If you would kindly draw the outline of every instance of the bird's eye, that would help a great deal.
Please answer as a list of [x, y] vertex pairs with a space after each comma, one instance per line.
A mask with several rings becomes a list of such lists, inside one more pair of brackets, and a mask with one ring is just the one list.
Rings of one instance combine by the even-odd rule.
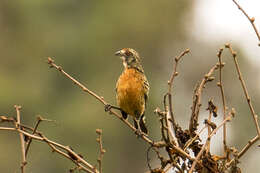
[[137, 60], [133, 57], [131, 57], [130, 61], [133, 62], [135, 62]]
[[127, 56], [131, 56], [132, 54], [130, 51], [126, 51], [125, 54]]

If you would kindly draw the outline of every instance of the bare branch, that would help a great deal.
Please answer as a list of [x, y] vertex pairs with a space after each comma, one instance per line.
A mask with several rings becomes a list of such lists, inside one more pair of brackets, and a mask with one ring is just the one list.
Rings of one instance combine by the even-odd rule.
[[172, 126], [173, 122], [170, 120], [172, 120], [171, 115], [171, 111], [169, 110], [168, 109], [165, 116], [166, 120], [166, 125], [168, 138], [170, 143], [175, 144], [173, 145], [179, 146], [175, 135], [173, 130], [176, 129]]
[[177, 69], [178, 63], [184, 55], [185, 55], [190, 52], [190, 49], [186, 49], [186, 50], [182, 52], [179, 56], [175, 57], [175, 63], [174, 65], [172, 74], [169, 81], [168, 82], [168, 87], [169, 85], [168, 89], [168, 93], [171, 93], [171, 91], [173, 84], [174, 79], [178, 74]]
[[[43, 135], [37, 136], [29, 133], [25, 131], [18, 128], [12, 128], [0, 127], [0, 130], [16, 131], [19, 133], [29, 137], [32, 139], [44, 142], [48, 144], [53, 150], [69, 159], [86, 171], [86, 172], [91, 173], [99, 173], [96, 168], [83, 159], [80, 155], [74, 152], [70, 147], [62, 145], [56, 142], [50, 140], [44, 136]], [[59, 148], [67, 152], [68, 154], [65, 153], [58, 149]], [[84, 166], [85, 166], [88, 168], [84, 168]], [[83, 166], [81, 165], [85, 165]]]
[[96, 129], [96, 132], [98, 135], [97, 141], [99, 145], [99, 149], [100, 151], [98, 159], [99, 168], [99, 172], [102, 173], [102, 160], [105, 153], [106, 152], [104, 148], [103, 149], [102, 138], [102, 130], [100, 129]]
[[[35, 134], [39, 125], [42, 120], [43, 119], [39, 116], [38, 118], [37, 116], [37, 121], [32, 133], [33, 134]], [[25, 156], [27, 156], [30, 146], [30, 145], [32, 141], [32, 140], [30, 137], [29, 140], [28, 140], [25, 152]]]
[[236, 68], [237, 74], [238, 72], [239, 79], [241, 83], [244, 93], [245, 96], [247, 100], [251, 113], [252, 116], [255, 124], [257, 133], [260, 138], [260, 130], [258, 122], [258, 118], [257, 114], [256, 114], [252, 104], [251, 101], [251, 99], [248, 93], [244, 79], [243, 79], [241, 71], [239, 65], [238, 66], [237, 54], [232, 48], [230, 44], [227, 43], [225, 46], [227, 48], [228, 48], [233, 57], [233, 58]]
[[171, 133], [170, 136], [172, 136], [172, 142], [173, 142], [178, 145], [177, 140], [175, 140], [175, 137], [171, 130], [172, 127], [171, 127], [170, 123], [168, 123], [169, 118], [167, 116], [170, 115], [171, 124], [172, 124], [175, 134], [177, 133], [178, 127], [178, 126], [175, 120], [173, 112], [172, 97], [172, 93], [171, 95], [173, 84], [174, 78], [178, 75], [177, 68], [179, 62], [183, 56], [190, 52], [190, 51], [191, 50], [187, 49], [180, 54], [180, 55], [175, 57], [175, 63], [173, 69], [172, 74], [168, 82], [168, 92], [164, 97], [164, 106], [166, 109], [166, 98], [168, 95], [169, 110], [166, 110], [165, 108], [165, 112], [168, 112], [169, 112], [169, 114], [167, 113], [166, 118], [166, 124], [168, 128], [168, 136], [170, 132]]
[[[226, 101], [224, 91], [222, 77], [222, 68], [224, 67], [224, 63], [222, 63], [222, 53], [224, 49], [222, 48], [220, 48], [217, 54], [219, 62], [219, 82], [217, 83], [220, 88], [222, 101], [223, 109], [223, 121], [226, 117]], [[226, 124], [224, 124], [223, 129], [223, 140], [224, 154], [225, 158], [227, 155], [227, 146], [226, 139], [227, 135]]]
[[193, 99], [192, 112], [189, 127], [190, 134], [193, 135], [196, 130], [197, 130], [198, 122], [198, 118], [201, 105], [201, 97], [202, 91], [206, 83], [210, 81], [214, 80], [214, 78], [210, 76], [214, 73], [213, 72], [219, 67], [216, 65], [214, 65], [209, 71], [207, 74], [205, 74], [201, 82], [196, 88], [194, 92]]
[[182, 57], [189, 53], [190, 51], [190, 49], [186, 49], [186, 50], [182, 52], [179, 56], [175, 57], [175, 63], [174, 65], [172, 74], [169, 81], [168, 82], [168, 91], [169, 103], [172, 121], [175, 122], [172, 124], [176, 124], [175, 120], [173, 116], [172, 105], [172, 100], [171, 95], [173, 84], [174, 78], [178, 75], [177, 68], [178, 64]]
[[[207, 153], [210, 152], [210, 139], [209, 137], [212, 131], [211, 130], [211, 126], [210, 125], [212, 116], [212, 112], [213, 112], [209, 107], [208, 109], [209, 111], [208, 120], [204, 122], [207, 122], [205, 123], [208, 128], [208, 137], [209, 139], [207, 140], [206, 151]], [[210, 104], [212, 101], [211, 99], [209, 102], [209, 106], [210, 108]]]
[[[236, 157], [240, 158], [244, 155], [253, 144], [259, 140], [259, 136], [255, 136], [254, 138], [249, 141], [248, 142], [238, 154], [238, 156]], [[236, 159], [232, 159], [231, 161], [226, 164], [226, 167], [230, 167], [235, 160]]]
[[245, 11], [236, 1], [237, 0], [232, 0], [238, 8], [238, 9], [242, 11], [242, 12], [247, 18], [251, 24], [255, 32], [259, 42], [258, 46], [260, 46], [260, 35], [254, 23], [255, 19], [254, 17], [249, 17], [249, 16]]
[[[25, 167], [27, 163], [26, 159], [25, 150], [25, 144], [23, 132], [22, 134], [21, 132], [19, 133], [21, 145], [22, 155], [21, 171], [23, 173], [25, 173]], [[15, 106], [17, 117], [16, 128], [20, 130], [21, 130], [20, 122], [21, 124], [20, 112], [21, 106], [15, 105], [14, 108]]]

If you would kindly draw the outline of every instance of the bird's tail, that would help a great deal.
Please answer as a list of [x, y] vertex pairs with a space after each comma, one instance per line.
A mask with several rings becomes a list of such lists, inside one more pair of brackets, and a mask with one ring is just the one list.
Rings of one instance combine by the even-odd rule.
[[142, 115], [141, 116], [139, 122], [139, 124], [140, 128], [143, 133], [148, 134], [148, 132], [145, 122], [145, 118], [144, 114]]

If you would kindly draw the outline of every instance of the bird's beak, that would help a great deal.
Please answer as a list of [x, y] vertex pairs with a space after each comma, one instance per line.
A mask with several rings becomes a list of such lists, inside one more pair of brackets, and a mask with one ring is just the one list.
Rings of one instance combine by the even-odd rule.
[[121, 55], [121, 51], [116, 51], [118, 52], [115, 52], [116, 57], [117, 56]]

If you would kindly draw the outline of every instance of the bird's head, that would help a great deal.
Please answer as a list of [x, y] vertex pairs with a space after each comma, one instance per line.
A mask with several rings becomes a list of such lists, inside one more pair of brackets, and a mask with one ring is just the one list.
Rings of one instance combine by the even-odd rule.
[[121, 56], [119, 57], [123, 60], [123, 64], [125, 68], [135, 68], [140, 71], [142, 72], [141, 60], [139, 55], [134, 49], [130, 48], [124, 48], [120, 50], [115, 53], [116, 56]]

